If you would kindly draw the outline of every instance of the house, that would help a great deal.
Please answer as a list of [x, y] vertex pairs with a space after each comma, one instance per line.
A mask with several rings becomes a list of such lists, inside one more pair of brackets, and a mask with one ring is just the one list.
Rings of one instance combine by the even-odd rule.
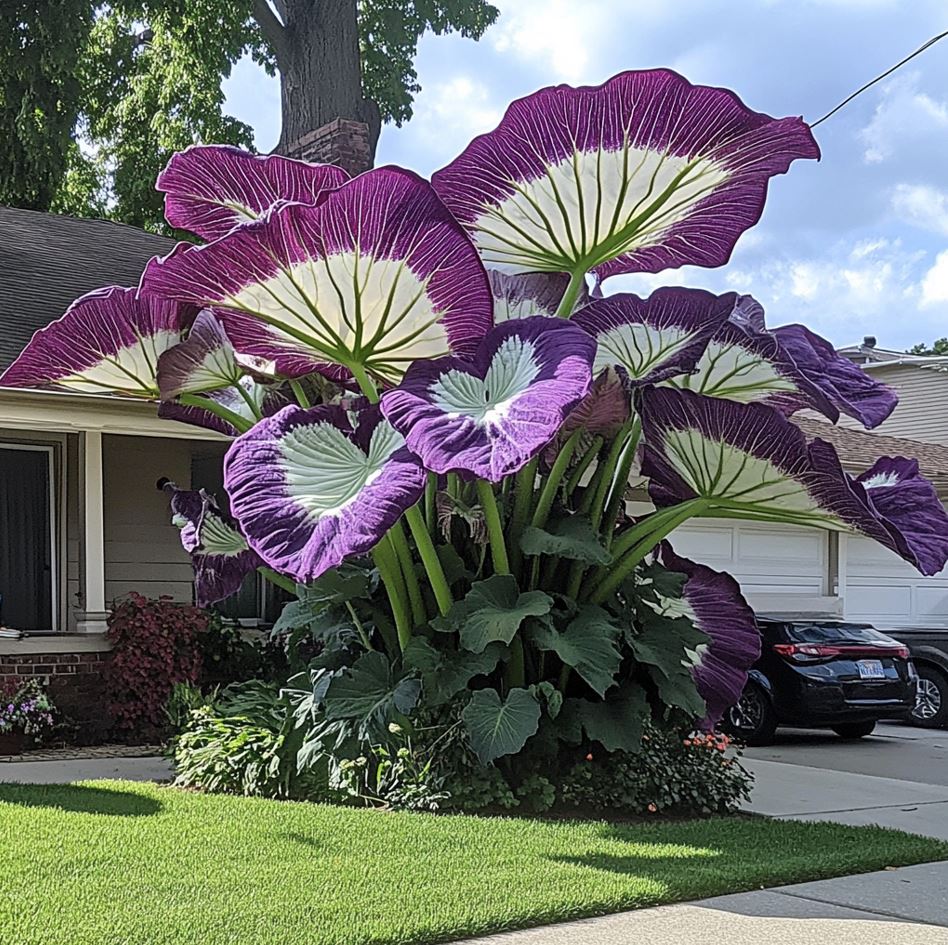
[[[192, 598], [192, 568], [168, 515], [167, 497], [155, 488], [158, 476], [218, 489], [225, 439], [200, 428], [157, 419], [155, 404], [115, 396], [0, 388], [0, 623], [28, 633], [22, 640], [0, 639], [0, 676], [35, 675], [48, 679], [55, 699], [81, 720], [91, 722], [101, 690], [89, 705], [108, 646], [103, 637], [108, 603], [132, 590], [189, 602]], [[58, 318], [77, 296], [107, 284], [136, 285], [147, 260], [172, 248], [171, 240], [115, 223], [0, 207], [0, 371], [13, 360], [35, 331]]]

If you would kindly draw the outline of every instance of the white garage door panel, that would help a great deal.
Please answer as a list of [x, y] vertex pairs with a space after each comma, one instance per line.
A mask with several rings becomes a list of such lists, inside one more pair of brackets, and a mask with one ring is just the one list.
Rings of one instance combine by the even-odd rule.
[[883, 586], [852, 581], [847, 586], [845, 611], [847, 617], [866, 620], [878, 616], [889, 618], [898, 618], [912, 613], [912, 588], [903, 586]]
[[701, 526], [686, 526], [675, 531], [670, 537], [676, 552], [690, 558], [709, 564], [715, 561], [730, 562], [734, 559], [733, 529]]
[[740, 558], [749, 562], [754, 560], [772, 562], [777, 561], [782, 564], [793, 562], [808, 569], [815, 562], [825, 561], [825, 534], [816, 530], [762, 529], [757, 527], [750, 527], [741, 530], [738, 534]]
[[762, 595], [770, 594], [818, 597], [824, 594], [827, 570], [827, 533], [816, 529], [711, 520], [690, 522], [672, 534], [670, 540], [676, 552], [733, 575], [747, 594]]
[[948, 571], [942, 571], [939, 575], [928, 577], [919, 574], [913, 567], [883, 546], [864, 538], [849, 536], [845, 539], [845, 600], [844, 613], [846, 618], [871, 622], [884, 620], [892, 626], [921, 627], [927, 626], [948, 627]]

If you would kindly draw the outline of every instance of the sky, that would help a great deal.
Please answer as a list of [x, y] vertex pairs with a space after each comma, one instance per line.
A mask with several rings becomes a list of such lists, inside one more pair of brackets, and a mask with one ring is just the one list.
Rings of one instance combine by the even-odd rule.
[[[695, 83], [732, 88], [751, 108], [777, 117], [800, 115], [813, 123], [851, 92], [948, 27], [948, 2], [938, 0], [493, 0], [501, 15], [479, 42], [453, 37], [424, 37], [416, 64], [422, 88], [410, 123], [383, 128], [376, 162], [400, 164], [427, 175], [452, 160], [473, 137], [495, 127], [509, 101], [551, 84], [592, 85], [626, 69], [670, 67]], [[740, 239], [729, 263], [717, 269], [683, 268], [652, 275], [619, 276], [605, 282], [604, 290], [646, 293], [663, 284], [752, 293], [765, 307], [769, 326], [800, 321], [840, 346], [873, 334], [882, 348], [902, 349], [948, 335], [948, 37], [815, 129], [823, 160], [794, 163], [788, 175], [773, 179], [762, 221]], [[258, 150], [271, 150], [280, 132], [278, 82], [246, 60], [239, 63], [225, 88], [229, 112], [253, 126]]]

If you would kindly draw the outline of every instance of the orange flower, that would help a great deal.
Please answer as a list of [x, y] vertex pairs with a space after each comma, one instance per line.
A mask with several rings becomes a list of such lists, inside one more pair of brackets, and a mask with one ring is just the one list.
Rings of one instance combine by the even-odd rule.
[[685, 739], [682, 744], [686, 747], [691, 747], [692, 743], [690, 739]]
[[585, 760], [588, 762], [592, 762], [593, 760], [593, 754], [589, 752], [586, 756]]
[[653, 813], [657, 812], [657, 806], [653, 803], [649, 803], [647, 808], [649, 812]]

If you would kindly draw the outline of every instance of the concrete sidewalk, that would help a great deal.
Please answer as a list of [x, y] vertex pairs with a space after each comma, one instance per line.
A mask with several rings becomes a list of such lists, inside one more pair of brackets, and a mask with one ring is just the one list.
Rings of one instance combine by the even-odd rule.
[[882, 945], [948, 945], [948, 862], [938, 863], [713, 898], [690, 903], [633, 911], [604, 917], [467, 940], [462, 945], [630, 945], [647, 942], [651, 945], [772, 945]]
[[0, 782], [13, 782], [46, 784], [69, 783], [74, 781], [104, 779], [120, 779], [134, 781], [169, 781], [174, 777], [172, 766], [168, 760], [159, 756], [115, 757], [81, 758], [65, 760], [15, 761], [0, 764]]
[[948, 840], [948, 785], [936, 785], [744, 757], [741, 763], [756, 776], [750, 802], [744, 806], [744, 810], [772, 817], [812, 821], [832, 821], [855, 825], [872, 824]]

